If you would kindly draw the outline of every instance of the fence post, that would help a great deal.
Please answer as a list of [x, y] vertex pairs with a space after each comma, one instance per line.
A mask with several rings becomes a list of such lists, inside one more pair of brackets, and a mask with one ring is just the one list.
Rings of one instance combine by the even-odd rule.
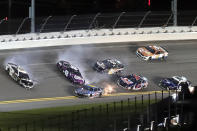
[[16, 32], [15, 35], [17, 35], [22, 27], [26, 20], [30, 18], [29, 17], [25, 17], [27, 18], [24, 18], [22, 22]]
[[121, 118], [123, 118], [123, 100], [121, 100]]
[[130, 130], [130, 115], [128, 115], [128, 130]]
[[128, 98], [128, 107], [130, 113], [130, 98]]
[[169, 95], [168, 99], [169, 97], [168, 104], [168, 117], [170, 120], [171, 114], [171, 104], [170, 93], [170, 89], [168, 93]]
[[157, 92], [155, 90], [155, 121], [157, 124], [157, 112], [158, 114], [157, 109], [157, 104], [158, 106], [157, 99]]
[[196, 23], [197, 19], [197, 15], [191, 25], [192, 28], [195, 23]]
[[167, 21], [163, 26], [164, 29], [168, 24], [173, 15], [173, 14], [172, 12]]
[[102, 114], [102, 105], [99, 105], [99, 113]]
[[61, 115], [58, 115], [58, 131], [62, 130], [61, 129]]
[[114, 24], [112, 28], [113, 30], [115, 28], [120, 18], [124, 13], [125, 15], [125, 12], [121, 12]]
[[41, 121], [42, 125], [42, 131], [44, 131], [44, 121], [43, 120]]
[[137, 104], [137, 97], [135, 95], [135, 114], [136, 116]]
[[149, 124], [150, 120], [150, 115], [151, 117], [150, 112], [150, 94], [148, 94], [148, 114], [147, 119], [148, 117], [147, 121]]
[[116, 102], [114, 100], [114, 112], [116, 112]]
[[101, 13], [97, 13], [94, 17], [92, 21], [89, 26], [88, 31], [92, 28], [92, 24], [94, 23], [96, 19]]
[[87, 109], [84, 110], [85, 116], [86, 118], [87, 116]]
[[107, 119], [109, 115], [109, 104], [106, 104], [106, 107]]
[[90, 131], [94, 131], [95, 127], [94, 129], [95, 124], [94, 111], [94, 107], [92, 107], [92, 130]]
[[184, 122], [183, 123], [184, 119], [183, 112], [183, 106], [185, 105], [183, 105], [185, 97], [184, 99], [185, 96], [183, 91], [182, 97], [181, 108], [181, 126], [182, 126]]
[[163, 89], [162, 91], [162, 103], [163, 101]]
[[146, 12], [146, 13], [141, 21], [138, 26], [138, 28], [140, 28], [146, 18], [151, 12], [152, 11], [150, 11]]
[[64, 28], [63, 32], [64, 30], [64, 33], [67, 29], [69, 25], [75, 16], [78, 16], [76, 15], [72, 15]]
[[74, 116], [75, 118], [74, 112], [72, 112], [71, 117], [71, 131], [74, 131]]
[[116, 118], [114, 121], [114, 131], [116, 131]]
[[25, 123], [25, 130], [27, 131], [27, 127], [28, 127], [27, 123]]
[[39, 34], [40, 33], [41, 33], [45, 26], [48, 21], [52, 16], [48, 16], [45, 20], [41, 27]]
[[17, 125], [16, 129], [17, 127], [17, 131], [19, 131], [19, 125]]
[[36, 131], [35, 125], [35, 121], [33, 121], [33, 131]]
[[142, 94], [141, 101], [142, 102], [141, 105], [142, 103], [141, 107], [141, 111], [143, 111], [143, 103], [144, 103], [143, 99], [143, 95]]

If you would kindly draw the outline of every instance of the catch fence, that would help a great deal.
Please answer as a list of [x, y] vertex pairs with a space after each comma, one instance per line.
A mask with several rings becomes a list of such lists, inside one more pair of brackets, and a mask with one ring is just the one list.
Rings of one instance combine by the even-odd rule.
[[[161, 27], [172, 26], [173, 24], [173, 16], [172, 12], [153, 12], [149, 11], [147, 12], [132, 12], [110, 13], [102, 13], [83, 15], [60, 16], [56, 16], [38, 17], [36, 19], [36, 33], [53, 32], [63, 32], [73, 30], [84, 30], [97, 29], [101, 29], [106, 28], [104, 29], [126, 28], [130, 28], [153, 27]], [[26, 17], [26, 18], [17, 19], [13, 19], [1, 18], [0, 21], [0, 35], [15, 34], [21, 34], [30, 33], [31, 31], [31, 22], [30, 18]], [[181, 11], [183, 12], [178, 12], [178, 26], [196, 26], [197, 24], [196, 19], [197, 21], [197, 11]]]
[[[164, 121], [166, 118], [170, 118], [177, 115], [183, 116], [183, 104], [177, 104], [177, 98], [176, 101], [172, 101], [171, 96], [171, 92], [165, 93], [162, 91], [161, 93], [157, 93], [137, 96], [129, 98], [126, 100], [115, 101], [110, 103], [100, 104], [95, 105], [87, 108], [68, 111], [63, 112], [65, 113], [60, 114], [52, 115], [54, 114], [49, 115], [39, 114], [23, 114], [24, 118], [12, 118], [11, 116], [9, 120], [4, 120], [8, 123], [7, 127], [1, 127], [2, 131], [121, 131], [125, 130], [132, 131], [141, 131], [147, 128], [151, 127], [151, 123], [154, 122], [155, 131], [165, 130], [169, 130], [171, 128], [163, 126]], [[5, 112], [5, 115], [15, 116], [16, 115], [10, 114]], [[184, 123], [184, 119], [180, 119], [181, 122]], [[158, 128], [159, 123], [163, 125]]]

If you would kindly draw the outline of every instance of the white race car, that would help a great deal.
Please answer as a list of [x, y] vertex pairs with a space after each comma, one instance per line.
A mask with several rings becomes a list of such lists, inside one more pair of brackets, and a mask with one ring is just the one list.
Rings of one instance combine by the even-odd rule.
[[26, 88], [26, 89], [30, 89], [34, 87], [34, 84], [32, 80], [30, 80], [29, 76], [26, 71], [19, 66], [15, 64], [11, 63], [8, 63], [5, 68], [5, 69], [11, 77], [12, 78], [22, 86]]

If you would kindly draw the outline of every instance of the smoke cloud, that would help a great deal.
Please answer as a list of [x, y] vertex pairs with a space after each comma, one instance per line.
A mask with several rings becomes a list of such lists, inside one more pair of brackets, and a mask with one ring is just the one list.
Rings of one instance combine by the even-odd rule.
[[10, 56], [5, 59], [3, 64], [4, 68], [7, 64], [8, 63], [12, 63], [17, 65], [24, 69], [28, 74], [30, 78], [31, 79], [37, 81], [39, 80], [35, 79], [34, 74], [33, 76], [33, 72], [32, 70], [28, 65], [30, 62], [32, 58], [33, 60], [33, 55], [27, 54], [16, 54], [11, 56]]
[[82, 75], [86, 82], [86, 84], [97, 83], [103, 80], [105, 80], [109, 78], [108, 75], [104, 74], [101, 74], [95, 71], [89, 71], [94, 69], [92, 68], [97, 60], [91, 57], [95, 55], [95, 54], [94, 50], [90, 48], [86, 47], [78, 46], [71, 46], [71, 47], [66, 49], [63, 51], [58, 53], [57, 62], [61, 60], [64, 60], [69, 62], [73, 65], [79, 68], [80, 71]]

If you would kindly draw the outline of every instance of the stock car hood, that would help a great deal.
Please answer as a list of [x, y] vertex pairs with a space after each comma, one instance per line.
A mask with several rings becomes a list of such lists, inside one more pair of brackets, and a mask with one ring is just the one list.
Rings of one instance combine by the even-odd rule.
[[90, 94], [90, 91], [86, 90], [83, 88], [78, 88], [74, 91], [77, 93], [82, 94]]
[[144, 56], [150, 56], [154, 55], [145, 48], [143, 47], [141, 48], [139, 48], [138, 51], [139, 52]]
[[177, 86], [177, 85], [168, 79], [164, 79], [163, 81], [162, 79], [162, 83], [166, 85], [166, 86], [170, 86], [173, 87]]
[[22, 83], [27, 86], [33, 86], [33, 82], [30, 80], [25, 79], [21, 79], [21, 83]]
[[134, 82], [133, 82], [127, 78], [125, 78], [121, 77], [121, 80], [125, 83], [129, 85], [132, 84], [134, 84]]

